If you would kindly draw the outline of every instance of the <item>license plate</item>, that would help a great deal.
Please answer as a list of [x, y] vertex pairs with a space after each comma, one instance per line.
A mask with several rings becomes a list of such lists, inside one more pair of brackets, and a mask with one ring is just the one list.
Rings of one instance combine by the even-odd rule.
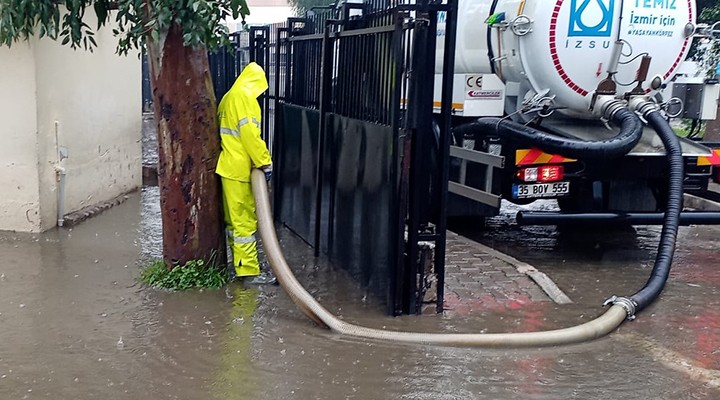
[[528, 184], [513, 184], [513, 198], [533, 198], [556, 197], [568, 195], [570, 191], [569, 192], [570, 182], [556, 182], [552, 183]]

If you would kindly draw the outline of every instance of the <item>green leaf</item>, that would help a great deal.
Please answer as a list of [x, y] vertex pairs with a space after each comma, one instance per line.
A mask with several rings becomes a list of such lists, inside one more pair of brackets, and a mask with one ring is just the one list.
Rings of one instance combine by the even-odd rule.
[[[127, 54], [130, 49], [143, 47], [146, 40], [157, 40], [175, 24], [182, 26], [184, 43], [189, 46], [206, 45], [211, 51], [227, 41], [228, 32], [222, 21], [229, 16], [242, 17], [251, 14], [246, 0], [223, 0], [217, 1], [197, 0], [6, 0], [0, 0], [0, 44], [9, 45], [17, 41], [27, 39], [37, 34], [42, 37], [48, 37], [72, 48], [82, 47], [90, 51], [97, 46], [95, 31], [105, 28], [111, 20], [117, 25], [110, 28], [112, 32], [118, 39], [117, 54]], [[89, 28], [85, 12], [92, 7], [98, 22]], [[116, 12], [111, 12], [112, 6], [116, 6]]]

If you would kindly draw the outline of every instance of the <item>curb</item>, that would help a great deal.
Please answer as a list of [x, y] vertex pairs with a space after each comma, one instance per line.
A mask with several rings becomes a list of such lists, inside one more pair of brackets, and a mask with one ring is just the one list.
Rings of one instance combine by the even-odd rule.
[[110, 200], [89, 206], [85, 207], [80, 210], [67, 214], [63, 218], [63, 228], [70, 228], [75, 226], [88, 219], [96, 216], [107, 210], [123, 203], [129, 198], [131, 194], [137, 191], [137, 188], [128, 192], [122, 194]]
[[557, 304], [570, 304], [574, 302], [557, 286], [558, 285], [544, 273], [538, 270], [533, 266], [527, 263], [520, 261], [513, 257], [477, 242], [473, 241], [476, 247], [482, 251], [513, 266], [519, 273], [527, 275], [531, 279], [547, 294], [549, 298]]
[[720, 211], [720, 203], [700, 197], [690, 194], [685, 193], [684, 196], [684, 206], [691, 209], [699, 211], [708, 211], [715, 212]]

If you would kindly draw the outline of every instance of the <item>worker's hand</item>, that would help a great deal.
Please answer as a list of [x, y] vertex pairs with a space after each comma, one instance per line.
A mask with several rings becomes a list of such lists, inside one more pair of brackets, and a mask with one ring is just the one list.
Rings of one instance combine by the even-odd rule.
[[268, 181], [269, 183], [272, 177], [272, 172], [273, 170], [272, 165], [267, 165], [259, 168], [264, 172], [267, 183]]

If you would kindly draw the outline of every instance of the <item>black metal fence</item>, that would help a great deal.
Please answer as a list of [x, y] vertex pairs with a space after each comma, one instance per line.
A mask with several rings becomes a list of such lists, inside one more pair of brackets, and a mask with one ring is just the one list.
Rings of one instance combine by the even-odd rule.
[[[437, 308], [442, 310], [445, 245], [445, 204], [447, 200], [447, 181], [450, 109], [446, 106], [443, 114], [433, 117], [433, 88], [438, 12], [449, 12], [445, 62], [444, 97], [451, 96], [456, 3], [371, 0], [361, 4], [344, 4], [340, 9], [325, 9], [305, 18], [290, 18], [286, 24], [272, 27], [269, 40], [271, 75], [275, 82], [268, 95], [274, 104], [274, 159], [278, 173], [274, 188], [276, 217], [314, 247], [317, 253], [324, 252], [370, 290], [386, 299], [391, 315], [419, 312], [425, 290], [420, 242], [433, 242], [435, 250], [434, 271], [437, 275]], [[439, 136], [432, 130], [434, 117], [440, 124]]]
[[[256, 27], [233, 36], [233, 47], [210, 55], [210, 65], [218, 101], [248, 62], [254, 60], [266, 69], [270, 88], [259, 100], [264, 111], [264, 137], [271, 147], [276, 171], [273, 190], [275, 217], [316, 249], [316, 254], [323, 252], [358, 280], [361, 285], [387, 301], [388, 312], [394, 315], [419, 312], [427, 288], [421, 242], [431, 242], [434, 248], [434, 273], [437, 277], [437, 311], [443, 308], [445, 234], [452, 84], [457, 3], [425, 0], [367, 0], [362, 4], [345, 3], [337, 8], [325, 8], [303, 18], [291, 18], [285, 23]], [[442, 114], [432, 114], [438, 14], [447, 12], [443, 73]], [[439, 129], [433, 129], [434, 119]]]

